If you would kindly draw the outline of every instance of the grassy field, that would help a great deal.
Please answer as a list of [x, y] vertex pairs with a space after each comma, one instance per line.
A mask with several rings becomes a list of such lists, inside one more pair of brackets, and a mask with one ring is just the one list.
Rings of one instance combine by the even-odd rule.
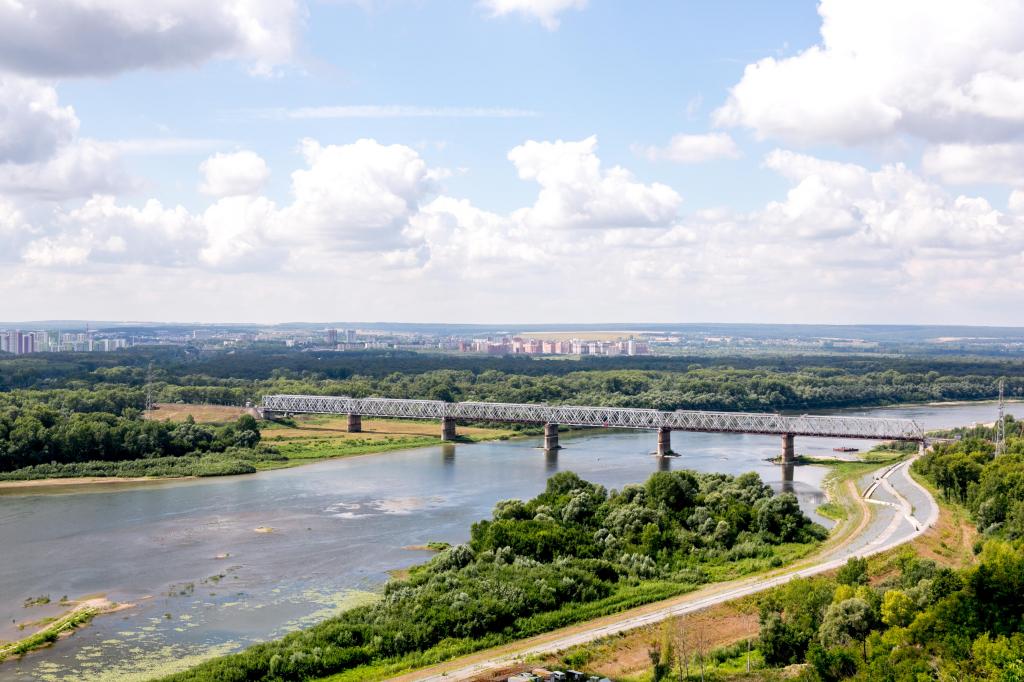
[[[377, 419], [363, 418], [361, 433], [348, 433], [346, 415], [300, 415], [290, 419], [289, 423], [265, 422], [261, 428], [261, 437], [263, 442], [274, 447], [286, 459], [282, 460], [254, 462], [255, 467], [261, 470], [294, 466], [324, 459], [435, 445], [441, 444], [440, 423], [432, 421]], [[244, 408], [230, 406], [170, 404], [156, 404], [154, 411], [147, 414], [147, 418], [176, 421], [183, 421], [190, 415], [198, 422], [216, 424], [232, 422], [245, 412]], [[510, 430], [459, 425], [457, 431], [460, 442], [473, 442], [506, 439], [518, 434]]]
[[214, 424], [223, 424], [237, 420], [245, 411], [244, 407], [217, 405], [201, 404], [156, 403], [153, 410], [145, 412], [145, 418], [163, 421], [184, 421], [190, 414], [196, 422]]

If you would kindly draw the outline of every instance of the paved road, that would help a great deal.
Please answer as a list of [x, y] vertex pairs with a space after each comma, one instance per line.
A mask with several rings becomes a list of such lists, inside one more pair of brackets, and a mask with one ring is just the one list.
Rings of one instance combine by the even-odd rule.
[[797, 577], [811, 576], [837, 568], [853, 557], [867, 556], [885, 551], [916, 538], [937, 522], [939, 514], [938, 505], [928, 492], [908, 475], [907, 470], [915, 458], [883, 468], [868, 476], [862, 487], [865, 511], [869, 502], [875, 513], [863, 521], [851, 536], [814, 557], [770, 574], [712, 585], [692, 593], [664, 602], [647, 606], [532, 638], [488, 652], [483, 652], [394, 678], [403, 682], [421, 681], [438, 682], [467, 681], [489, 671], [510, 666], [525, 657], [550, 653], [661, 621], [668, 618], [697, 611], [785, 583]]

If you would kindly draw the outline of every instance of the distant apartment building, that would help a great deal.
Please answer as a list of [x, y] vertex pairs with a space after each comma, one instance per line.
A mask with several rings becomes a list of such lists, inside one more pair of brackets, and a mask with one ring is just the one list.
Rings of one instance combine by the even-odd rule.
[[53, 335], [45, 331], [24, 332], [20, 330], [0, 330], [0, 352], [6, 352], [18, 355], [48, 352], [85, 352], [94, 351], [107, 352], [127, 348], [131, 345], [127, 339], [119, 337], [109, 337], [94, 339], [92, 333], [57, 333]]
[[590, 341], [583, 339], [559, 340], [541, 340], [523, 337], [510, 337], [512, 338], [460, 340], [456, 344], [452, 344], [452, 348], [464, 352], [491, 354], [560, 355], [614, 356], [619, 355], [650, 355], [649, 346], [646, 342], [634, 339], [614, 342]]

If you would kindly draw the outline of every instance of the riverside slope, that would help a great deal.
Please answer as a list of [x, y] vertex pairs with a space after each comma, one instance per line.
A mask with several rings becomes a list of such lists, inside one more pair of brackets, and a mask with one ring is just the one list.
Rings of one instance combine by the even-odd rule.
[[[863, 520], [850, 536], [793, 566], [766, 574], [713, 585], [667, 601], [641, 607], [579, 625], [572, 626], [507, 645], [394, 677], [391, 682], [440, 682], [469, 681], [482, 674], [512, 665], [532, 656], [552, 653], [664, 620], [769, 589], [799, 577], [806, 577], [836, 569], [850, 558], [874, 555], [911, 541], [938, 522], [939, 508], [931, 494], [909, 476], [908, 469], [917, 456], [897, 464], [880, 468], [872, 476], [873, 480], [862, 495], [856, 496], [863, 513]], [[896, 502], [874, 499], [880, 487]], [[866, 501], [874, 504], [876, 514], [868, 514]]]

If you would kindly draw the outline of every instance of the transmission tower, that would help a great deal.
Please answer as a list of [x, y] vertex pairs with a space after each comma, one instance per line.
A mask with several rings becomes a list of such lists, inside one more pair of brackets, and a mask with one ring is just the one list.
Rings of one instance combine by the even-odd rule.
[[151, 361], [148, 366], [146, 379], [145, 392], [145, 409], [147, 414], [152, 415], [154, 404], [153, 389], [153, 362]]
[[1005, 429], [1004, 406], [1004, 380], [1000, 378], [999, 385], [998, 417], [995, 426], [995, 456], [997, 457], [1003, 454], [1005, 449]]

